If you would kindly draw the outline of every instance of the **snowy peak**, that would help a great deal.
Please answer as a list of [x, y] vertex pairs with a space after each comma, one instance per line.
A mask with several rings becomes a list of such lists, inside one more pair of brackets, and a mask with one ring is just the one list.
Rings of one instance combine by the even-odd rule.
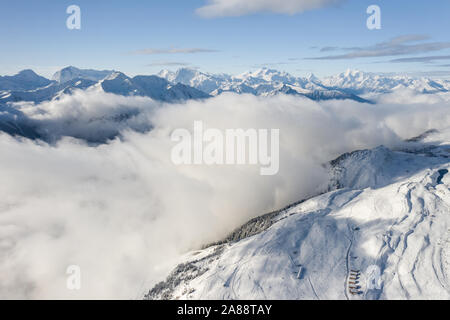
[[157, 75], [157, 76], [167, 80], [167, 81], [172, 82], [175, 78], [175, 73], [169, 70], [165, 69], [162, 69]]
[[311, 73], [305, 78], [310, 82], [320, 82], [319, 78], [318, 78], [312, 73]]
[[175, 79], [173, 79], [177, 82], [184, 83], [188, 83], [195, 78], [197, 78], [201, 76], [207, 76], [202, 73], [196, 70], [188, 68], [180, 68], [175, 74]]
[[334, 76], [329, 77], [324, 79], [323, 83], [328, 86], [331, 87], [350, 88], [361, 87], [364, 82], [372, 82], [378, 80], [378, 76], [373, 74], [361, 72], [362, 71], [349, 69], [344, 72]]
[[138, 92], [137, 88], [132, 84], [131, 79], [124, 74], [120, 72], [114, 72], [108, 76], [100, 82], [102, 88], [106, 92], [127, 96], [137, 94]]
[[176, 72], [172, 72], [167, 70], [162, 70], [158, 75], [161, 77], [174, 84], [178, 84], [178, 83], [193, 87], [208, 94], [210, 94], [216, 90], [225, 91], [223, 87], [227, 84], [230, 77], [226, 75], [213, 75], [206, 73], [201, 72], [197, 70], [188, 68], [179, 68]]
[[194, 69], [188, 68], [181, 68], [174, 72], [167, 70], [163, 70], [157, 74], [159, 76], [165, 79], [170, 82], [188, 84], [195, 80], [199, 78], [208, 78], [208, 75], [200, 72]]
[[362, 79], [364, 78], [366, 74], [359, 70], [357, 70], [347, 69], [344, 73], [340, 74], [340, 77], [354, 79]]
[[260, 83], [265, 82], [274, 83], [295, 84], [297, 81], [296, 77], [293, 76], [286, 72], [273, 69], [265, 68], [265, 67], [259, 69], [255, 71], [246, 72], [233, 78], [236, 80], [240, 80], [244, 82], [251, 83]]
[[35, 81], [40, 79], [43, 77], [41, 77], [34, 72], [34, 71], [30, 69], [26, 69], [21, 71], [15, 76], [16, 79], [24, 81]]
[[11, 76], [6, 76], [0, 77], [0, 90], [31, 90], [35, 89], [49, 85], [51, 81], [43, 77], [36, 74], [33, 70], [28, 69], [20, 71], [17, 75]]
[[53, 75], [52, 79], [60, 83], [64, 83], [72, 80], [78, 78], [94, 81], [99, 81], [111, 75], [115, 71], [107, 70], [101, 70], [103, 71], [88, 69], [79, 69], [73, 66], [69, 66], [57, 72]]
[[105, 77], [104, 80], [105, 81], [124, 81], [130, 79], [130, 78], [123, 73], [121, 72], [115, 71]]

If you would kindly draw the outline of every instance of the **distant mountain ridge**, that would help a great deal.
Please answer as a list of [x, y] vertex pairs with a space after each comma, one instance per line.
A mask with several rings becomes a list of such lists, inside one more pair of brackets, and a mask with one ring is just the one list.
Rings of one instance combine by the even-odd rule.
[[219, 94], [226, 91], [243, 92], [263, 95], [279, 89], [280, 85], [285, 85], [290, 86], [293, 90], [303, 94], [307, 93], [312, 96], [318, 96], [313, 92], [317, 91], [332, 90], [348, 94], [358, 95], [372, 93], [387, 93], [399, 88], [409, 88], [422, 93], [447, 92], [450, 91], [450, 81], [446, 80], [434, 80], [427, 78], [415, 78], [401, 75], [387, 76], [355, 70], [348, 70], [340, 74], [320, 79], [313, 74], [306, 77], [296, 77], [284, 72], [272, 69], [262, 68], [252, 72], [248, 72], [235, 76], [219, 74], [210, 74], [191, 69], [183, 68], [173, 72], [166, 70], [162, 70], [158, 75], [174, 83], [182, 83], [199, 89], [213, 95]]
[[320, 79], [312, 74], [307, 77], [296, 77], [286, 72], [265, 68], [236, 75], [205, 73], [194, 69], [182, 68], [176, 71], [163, 70], [156, 75], [139, 75], [132, 78], [118, 71], [106, 70], [81, 69], [70, 66], [57, 71], [50, 80], [38, 75], [33, 70], [24, 70], [13, 76], [0, 76], [0, 106], [12, 102], [28, 101], [37, 103], [58, 98], [63, 94], [70, 93], [77, 89], [82, 90], [93, 87], [106, 92], [128, 96], [132, 95], [149, 97], [157, 101], [172, 102], [193, 99], [203, 99], [229, 92], [241, 94], [251, 94], [259, 96], [270, 96], [281, 94], [302, 96], [315, 101], [336, 99], [337, 100], [351, 100], [363, 103], [373, 103], [372, 96], [377, 94], [388, 93], [399, 89], [406, 88], [422, 93], [450, 92], [450, 80], [435, 80], [427, 78], [415, 78], [401, 75], [387, 76], [355, 70], [348, 70], [340, 74]]

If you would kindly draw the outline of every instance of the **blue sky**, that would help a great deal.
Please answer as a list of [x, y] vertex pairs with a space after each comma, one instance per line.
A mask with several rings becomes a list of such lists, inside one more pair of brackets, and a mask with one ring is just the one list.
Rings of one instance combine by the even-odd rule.
[[[174, 69], [185, 66], [209, 72], [222, 72], [234, 74], [264, 66], [287, 71], [296, 75], [305, 75], [312, 72], [319, 76], [334, 74], [352, 68], [375, 72], [405, 72], [444, 76], [450, 74], [450, 18], [450, 0], [421, 1], [417, 0], [387, 0], [383, 1], [349, 0], [286, 0], [299, 6], [277, 13], [286, 1], [278, 0], [279, 7], [271, 8], [267, 0], [246, 0], [250, 8], [242, 9], [239, 4], [232, 8], [220, 8], [221, 2], [238, 3], [228, 0], [213, 0], [219, 4], [213, 13], [206, 17], [198, 9], [208, 4], [208, 0], [79, 0], [75, 1], [55, 0], [26, 1], [20, 0], [0, 0], [0, 34], [2, 46], [0, 64], [0, 74], [13, 74], [24, 68], [31, 68], [45, 76], [50, 76], [55, 71], [65, 66], [72, 65], [82, 68], [109, 69], [119, 70], [129, 75], [156, 73], [163, 68]], [[70, 30], [66, 28], [66, 8], [73, 3], [81, 8], [81, 30]], [[367, 6], [377, 4], [381, 9], [381, 30], [370, 30], [366, 28]], [[302, 11], [304, 3], [319, 3], [320, 8]]]

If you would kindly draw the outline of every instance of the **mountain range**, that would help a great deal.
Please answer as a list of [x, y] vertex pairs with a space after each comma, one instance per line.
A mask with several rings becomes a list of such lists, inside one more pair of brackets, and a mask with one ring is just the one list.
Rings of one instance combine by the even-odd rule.
[[62, 94], [71, 93], [77, 89], [83, 90], [90, 88], [111, 93], [128, 96], [146, 96], [158, 101], [173, 102], [191, 99], [204, 99], [227, 92], [232, 92], [242, 94], [246, 93], [261, 96], [271, 96], [279, 94], [284, 94], [301, 96], [314, 100], [347, 99], [361, 102], [372, 103], [377, 102], [372, 98], [377, 94], [388, 93], [398, 89], [407, 88], [422, 93], [450, 92], [450, 80], [435, 80], [427, 78], [416, 78], [398, 75], [392, 76], [386, 76], [354, 70], [348, 70], [343, 73], [322, 79], [318, 78], [312, 74], [307, 77], [295, 77], [285, 72], [264, 68], [234, 76], [225, 74], [211, 74], [192, 69], [182, 68], [175, 72], [163, 70], [157, 75], [142, 75], [130, 77], [120, 72], [112, 70], [102, 70], [80, 69], [70, 66], [55, 73], [51, 80], [40, 76], [31, 70], [24, 70], [13, 76], [6, 76], [0, 77], [0, 105], [5, 105], [9, 102], [31, 101], [36, 103], [59, 98]]
[[74, 67], [67, 67], [55, 73], [52, 80], [45, 79], [31, 70], [24, 70], [14, 76], [6, 76], [0, 78], [0, 105], [10, 102], [29, 101], [37, 103], [59, 98], [62, 94], [69, 94], [78, 89], [84, 90], [88, 88], [91, 88], [105, 92], [128, 96], [132, 95], [139, 96], [146, 96], [156, 100], [170, 102], [191, 99], [200, 99], [209, 97], [209, 95], [195, 88], [180, 84], [173, 84], [162, 78], [155, 76], [138, 76], [131, 78], [120, 72], [112, 71], [99, 71], [78, 69]]
[[311, 73], [308, 77], [295, 77], [285, 72], [264, 68], [252, 72], [248, 72], [235, 76], [220, 74], [210, 74], [190, 69], [182, 68], [175, 72], [163, 70], [158, 75], [173, 83], [182, 83], [196, 88], [212, 95], [216, 95], [226, 91], [242, 93], [250, 93], [258, 95], [272, 95], [281, 92], [291, 94], [305, 95], [310, 97], [314, 100], [332, 98], [354, 99], [356, 95], [364, 95], [376, 93], [388, 93], [401, 88], [408, 88], [423, 93], [446, 92], [450, 90], [450, 80], [435, 80], [428, 78], [416, 78], [403, 75], [389, 76], [355, 70], [348, 70], [340, 74], [320, 79]]

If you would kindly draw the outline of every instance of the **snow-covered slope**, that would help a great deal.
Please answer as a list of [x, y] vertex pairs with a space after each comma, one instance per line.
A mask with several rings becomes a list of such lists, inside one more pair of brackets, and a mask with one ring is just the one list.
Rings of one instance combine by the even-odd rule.
[[415, 141], [408, 142], [401, 150], [392, 151], [384, 147], [345, 154], [330, 163], [330, 191], [276, 212], [252, 220], [223, 241], [206, 249], [187, 254], [164, 282], [158, 283], [145, 297], [149, 299], [394, 299], [450, 299], [450, 130], [443, 133], [431, 133], [419, 142]]

